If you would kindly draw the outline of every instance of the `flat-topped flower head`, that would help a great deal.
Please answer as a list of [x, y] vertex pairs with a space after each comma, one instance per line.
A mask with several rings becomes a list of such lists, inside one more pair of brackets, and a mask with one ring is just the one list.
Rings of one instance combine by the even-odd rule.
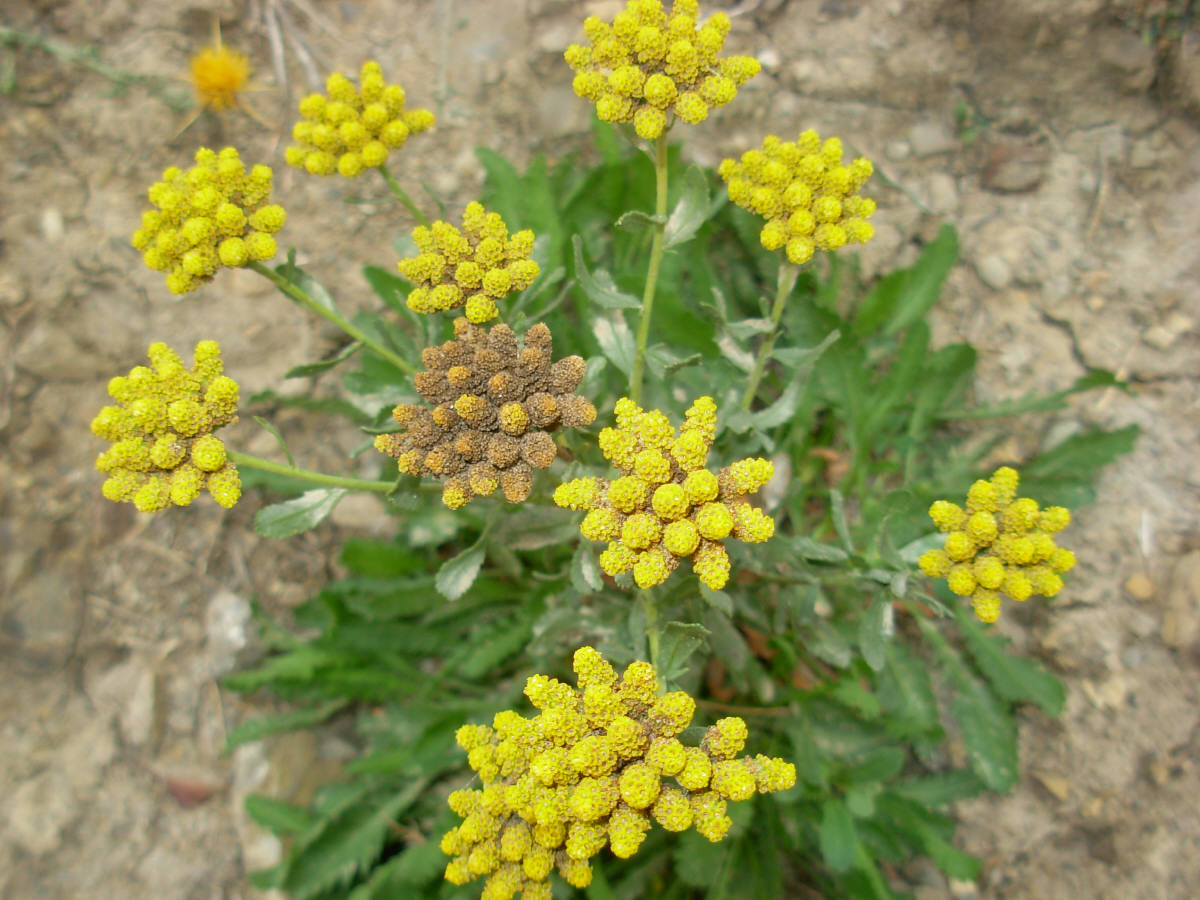
[[580, 478], [559, 485], [553, 499], [561, 507], [588, 511], [579, 528], [588, 540], [609, 542], [599, 559], [600, 566], [609, 576], [631, 571], [638, 587], [647, 588], [660, 584], [687, 558], [703, 584], [717, 590], [727, 583], [731, 564], [723, 542], [730, 537], [749, 543], [766, 542], [774, 533], [774, 521], [747, 500], [773, 476], [772, 462], [761, 458], [742, 459], [714, 473], [705, 468], [715, 434], [716, 406], [711, 397], [699, 397], [686, 414], [678, 433], [664, 414], [656, 410], [646, 411], [624, 397], [615, 406], [616, 427], [605, 427], [598, 436], [602, 453], [623, 474], [616, 479]]
[[235, 267], [270, 259], [278, 252], [274, 235], [285, 223], [286, 215], [283, 207], [270, 203], [273, 175], [271, 168], [258, 164], [247, 170], [236, 149], [228, 146], [218, 153], [203, 147], [195, 153], [195, 165], [186, 171], [171, 166], [163, 172], [162, 180], [152, 185], [147, 194], [154, 208], [143, 213], [141, 226], [130, 239], [149, 268], [167, 273], [167, 287], [175, 294], [184, 294], [209, 281], [220, 266]]
[[162, 342], [149, 346], [150, 367], [138, 366], [109, 382], [108, 391], [117, 404], [104, 407], [91, 423], [92, 432], [113, 445], [96, 459], [96, 469], [109, 475], [102, 488], [105, 497], [115, 502], [132, 502], [140, 512], [153, 512], [171, 506], [189, 506], [205, 489], [222, 507], [231, 508], [241, 496], [241, 482], [235, 465], [228, 460], [224, 443], [212, 432], [236, 420], [239, 390], [235, 381], [224, 375], [218, 343], [208, 340], [196, 344], [192, 369], [185, 368], [179, 356]]
[[858, 194], [873, 172], [872, 164], [862, 156], [847, 164], [842, 159], [842, 143], [836, 136], [822, 142], [815, 129], [802, 132], [794, 143], [769, 135], [760, 148], [744, 152], [739, 160], [724, 159], [717, 170], [726, 183], [733, 203], [766, 219], [759, 241], [768, 250], [784, 249], [788, 259], [797, 265], [808, 262], [816, 250], [836, 250], [849, 243], [866, 244], [875, 232], [868, 220], [876, 209], [875, 201]]
[[368, 61], [362, 65], [357, 86], [342, 73], [333, 73], [327, 80], [325, 94], [312, 94], [301, 100], [299, 106], [300, 120], [293, 126], [292, 137], [295, 143], [284, 152], [287, 163], [315, 175], [339, 175], [350, 178], [356, 177], [366, 170], [386, 164], [392, 151], [404, 145], [410, 136], [429, 130], [435, 122], [433, 113], [425, 109], [406, 109], [406, 93], [399, 85], [386, 83], [378, 62]]
[[479, 202], [470, 202], [464, 210], [461, 230], [446, 221], [436, 221], [428, 226], [418, 226], [411, 234], [420, 254], [398, 262], [399, 271], [417, 286], [407, 298], [407, 306], [416, 312], [429, 314], [461, 308], [468, 321], [478, 325], [495, 319], [500, 314], [495, 302], [530, 286], [540, 274], [539, 264], [529, 257], [534, 245], [533, 231], [523, 230], [510, 235], [506, 224], [498, 213], [486, 211]]
[[747, 56], [718, 57], [732, 24], [725, 13], [715, 13], [700, 25], [698, 0], [674, 0], [669, 16], [659, 0], [630, 0], [609, 24], [592, 15], [583, 22], [588, 45], [571, 44], [563, 55], [576, 74], [572, 83], [575, 93], [593, 103], [602, 122], [632, 123], [640, 138], [656, 140], [676, 119], [694, 125], [706, 119], [710, 109], [731, 102], [739, 88], [762, 69], [759, 61]]
[[999, 616], [1002, 595], [1021, 602], [1035, 595], [1054, 597], [1064, 586], [1060, 576], [1075, 565], [1074, 553], [1057, 545], [1053, 536], [1069, 524], [1070, 512], [1062, 506], [1040, 509], [1035, 499], [1016, 497], [1020, 474], [1014, 469], [1002, 466], [987, 480], [977, 480], [969, 489], [965, 508], [947, 501], [936, 501], [928, 512], [938, 530], [946, 534], [944, 549], [927, 551], [917, 562], [927, 576], [946, 579], [951, 592], [972, 599], [974, 612], [981, 621], [992, 623]]
[[460, 508], [477, 496], [489, 496], [499, 489], [509, 503], [523, 502], [530, 494], [533, 470], [548, 468], [558, 454], [553, 430], [588, 426], [597, 415], [593, 404], [575, 393], [587, 369], [579, 355], [552, 360], [552, 334], [546, 325], [538, 323], [525, 334], [521, 344], [510, 327], [500, 324], [488, 329], [459, 318], [454, 321], [456, 339], [424, 350], [422, 356], [426, 369], [415, 376], [414, 386], [431, 406], [399, 405], [392, 414], [403, 430], [376, 438], [375, 448], [396, 460], [400, 473], [438, 478], [444, 483], [443, 502], [452, 509]]
[[485, 877], [481, 898], [551, 898], [550, 874], [555, 870], [571, 887], [586, 888], [594, 876], [590, 861], [607, 846], [620, 859], [634, 856], [655, 823], [674, 833], [693, 828], [713, 843], [722, 840], [731, 825], [726, 804], [793, 787], [797, 776], [794, 764], [764, 755], [740, 756], [749, 734], [744, 720], [724, 717], [709, 727], [698, 746], [687, 746], [678, 739], [691, 722], [696, 702], [683, 691], [657, 695], [657, 672], [648, 662], [632, 662], [620, 676], [595, 649], [585, 646], [574, 653], [577, 689], [541, 674], [529, 677], [524, 693], [539, 713], [527, 718], [512, 711], [499, 712], [489, 725], [464, 725], [455, 735], [482, 787], [451, 792], [447, 804], [464, 821], [442, 836], [441, 849], [451, 858], [444, 877], [457, 886]]

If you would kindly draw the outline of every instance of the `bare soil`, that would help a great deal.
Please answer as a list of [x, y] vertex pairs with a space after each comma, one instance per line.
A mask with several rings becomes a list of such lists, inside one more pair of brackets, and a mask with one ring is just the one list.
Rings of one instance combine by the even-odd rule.
[[[187, 351], [198, 339], [216, 337], [247, 396], [331, 346], [334, 337], [251, 273], [227, 272], [199, 293], [176, 300], [127, 246], [149, 183], [200, 145], [236, 144], [248, 160], [273, 162], [289, 221], [282, 237], [349, 307], [370, 301], [358, 271], [363, 262], [394, 265], [391, 238], [409, 224], [379, 182], [351, 186], [362, 202], [346, 203], [343, 180], [316, 181], [281, 164], [293, 104], [318, 74], [376, 57], [416, 104], [437, 110], [438, 129], [409, 147], [399, 174], [410, 187], [425, 181], [456, 208], [471, 200], [482, 176], [471, 149], [484, 144], [520, 161], [586, 143], [590, 109], [572, 95], [562, 54], [588, 12], [610, 17], [621, 3], [557, 0], [270, 0], [177, 2], [5, 0], [0, 22], [84, 50], [122, 71], [179, 80], [219, 16], [225, 42], [250, 54], [256, 70], [255, 110], [279, 127], [266, 129], [244, 114], [207, 115], [173, 138], [186, 116], [151, 85], [118, 86], [92, 69], [37, 49], [0, 49], [0, 185], [0, 881], [0, 897], [236, 898], [252, 896], [244, 872], [275, 860], [279, 844], [244, 821], [240, 800], [253, 789], [301, 801], [354, 750], [335, 735], [296, 735], [222, 756], [225, 734], [253, 708], [220, 687], [218, 678], [254, 657], [251, 598], [276, 611], [295, 605], [330, 575], [329, 552], [344, 536], [387, 527], [373, 500], [345, 503], [319, 530], [289, 542], [266, 542], [251, 531], [253, 496], [227, 515], [210, 504], [149, 518], [101, 499], [88, 421], [105, 399], [106, 380], [137, 362], [154, 339]], [[1195, 4], [1140, 0], [1014, 0], [1001, 4], [946, 0], [748, 0], [708, 3], [735, 14], [730, 50], [758, 55], [765, 67], [739, 100], [689, 135], [691, 156], [710, 165], [775, 133], [817, 127], [878, 162], [878, 237], [862, 254], [868, 275], [909, 261], [943, 221], [958, 227], [964, 252], [934, 321], [938, 341], [968, 339], [981, 350], [980, 399], [993, 400], [1064, 387], [1092, 366], [1118, 371], [1134, 389], [1088, 394], [1057, 416], [1013, 423], [1004, 456], [1015, 459], [1087, 425], [1142, 425], [1138, 450], [1110, 469], [1069, 534], [1082, 563], [1060, 603], [1014, 611], [998, 627], [1067, 680], [1070, 701], [1057, 721], [1030, 712], [1022, 730], [1024, 781], [1013, 794], [961, 804], [961, 842], [988, 861], [981, 885], [949, 884], [927, 865], [902, 873], [922, 898], [1184, 898], [1200, 896], [1200, 464], [1200, 333], [1200, 131], [1200, 30], [1186, 21], [1173, 33], [1169, 14]], [[327, 433], [305, 416], [282, 411], [272, 416], [308, 465], [345, 470], [354, 433]], [[273, 441], [245, 417], [229, 437], [252, 452], [273, 453]], [[288, 85], [271, 61], [277, 33]]]

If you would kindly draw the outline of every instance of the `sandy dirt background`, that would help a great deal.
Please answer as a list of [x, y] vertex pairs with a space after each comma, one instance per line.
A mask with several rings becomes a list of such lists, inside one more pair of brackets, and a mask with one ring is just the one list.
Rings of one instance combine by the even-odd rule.
[[[177, 80], [219, 16], [227, 43], [250, 54], [256, 70], [253, 105], [279, 127], [267, 130], [245, 115], [207, 116], [173, 139], [184, 118], [151, 84], [121, 91], [95, 71], [35, 49], [0, 48], [0, 818], [0, 897], [250, 898], [244, 872], [277, 859], [279, 844], [246, 822], [240, 801], [251, 790], [302, 802], [355, 751], [339, 734], [290, 736], [221, 756], [227, 730], [258, 708], [220, 688], [219, 677], [254, 659], [249, 599], [285, 611], [330, 576], [327, 550], [347, 535], [387, 529], [374, 500], [346, 501], [320, 530], [283, 543], [252, 535], [253, 496], [227, 515], [210, 504], [149, 518], [101, 499], [88, 420], [105, 400], [105, 381], [140, 360], [151, 339], [187, 350], [200, 338], [217, 337], [246, 397], [337, 340], [252, 273], [223, 272], [212, 286], [179, 301], [127, 246], [150, 184], [166, 164], [185, 164], [196, 146], [236, 143], [247, 160], [272, 162], [289, 221], [282, 236], [350, 308], [370, 300], [358, 272], [363, 261], [392, 266], [391, 237], [408, 223], [377, 181], [351, 186], [364, 202], [346, 203], [344, 181], [310, 179], [282, 166], [283, 137], [312, 76], [376, 57], [416, 104], [437, 110], [437, 132], [411, 144], [397, 169], [409, 186], [424, 180], [458, 208], [473, 197], [482, 176], [471, 149], [485, 144], [521, 162], [586, 144], [590, 108], [573, 96], [561, 49], [579, 37], [585, 13], [610, 17], [623, 4], [609, 0], [271, 0], [174, 2], [3, 0], [0, 23], [96, 52], [108, 66]], [[980, 400], [1064, 387], [1092, 366], [1119, 371], [1135, 390], [1088, 394], [1059, 416], [1014, 422], [1005, 453], [1015, 459], [1089, 424], [1142, 426], [1139, 448], [1104, 475], [1097, 503], [1079, 513], [1069, 535], [1082, 563], [1059, 604], [1008, 614], [999, 627], [1067, 680], [1070, 701], [1058, 721], [1029, 712], [1022, 735], [1024, 781], [1012, 795], [961, 803], [961, 842], [988, 861], [981, 885], [949, 884], [929, 865], [896, 873], [920, 898], [1186, 898], [1200, 896], [1200, 665], [1200, 411], [1200, 252], [1200, 62], [1197, 24], [1159, 35], [1194, 3], [1154, 0], [754, 0], [706, 4], [735, 15], [728, 51], [756, 54], [765, 68], [736, 102], [688, 135], [690, 156], [708, 165], [758, 143], [764, 133], [815, 127], [877, 161], [878, 235], [862, 256], [869, 275], [908, 261], [945, 220], [959, 228], [964, 254], [935, 318], [937, 340], [969, 339], [981, 350]], [[306, 464], [344, 470], [353, 432], [324, 433], [309, 417], [281, 410], [272, 416]], [[228, 437], [252, 452], [273, 453], [272, 441], [246, 415]], [[272, 31], [281, 36], [288, 91], [272, 65]]]

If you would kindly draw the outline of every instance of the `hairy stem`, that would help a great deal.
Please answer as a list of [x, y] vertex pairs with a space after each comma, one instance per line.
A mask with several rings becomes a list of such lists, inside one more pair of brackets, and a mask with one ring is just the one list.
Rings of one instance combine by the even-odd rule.
[[771, 313], [772, 328], [760, 346], [743, 394], [740, 406], [744, 411], [751, 407], [779, 333], [779, 324], [788, 299], [794, 287], [800, 270], [798, 266], [784, 259], [781, 263], [777, 279], [777, 289]]
[[269, 279], [286, 295], [311, 312], [334, 324], [351, 337], [369, 348], [406, 374], [413, 375], [417, 369], [402, 357], [380, 344], [334, 310], [326, 307], [315, 299], [302, 288], [274, 270], [256, 261], [247, 262], [247, 267]]
[[403, 204], [419, 225], [428, 226], [429, 221], [414, 203], [390, 171], [386, 165], [379, 165], [378, 169], [384, 178], [395, 197]]
[[227, 456], [236, 466], [268, 472], [328, 487], [339, 487], [351, 490], [384, 493], [391, 491], [394, 486], [393, 482], [363, 479], [347, 476], [337, 476], [299, 468], [288, 464], [274, 462], [257, 456], [233, 451], [227, 451]]
[[643, 296], [635, 347], [635, 354], [630, 378], [629, 397], [636, 403], [640, 403], [645, 362], [645, 355], [658, 277], [664, 250], [664, 236], [667, 208], [668, 168], [667, 163], [667, 136], [665, 132], [657, 138], [655, 162], [656, 186], [655, 222], [649, 263]]

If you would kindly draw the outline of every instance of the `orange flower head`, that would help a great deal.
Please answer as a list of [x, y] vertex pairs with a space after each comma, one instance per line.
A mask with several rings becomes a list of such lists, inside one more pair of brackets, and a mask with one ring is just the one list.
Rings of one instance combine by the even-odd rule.
[[219, 38], [213, 46], [206, 47], [192, 57], [190, 65], [192, 81], [200, 106], [218, 110], [238, 106], [238, 93], [246, 87], [251, 72], [248, 57], [221, 44]]

